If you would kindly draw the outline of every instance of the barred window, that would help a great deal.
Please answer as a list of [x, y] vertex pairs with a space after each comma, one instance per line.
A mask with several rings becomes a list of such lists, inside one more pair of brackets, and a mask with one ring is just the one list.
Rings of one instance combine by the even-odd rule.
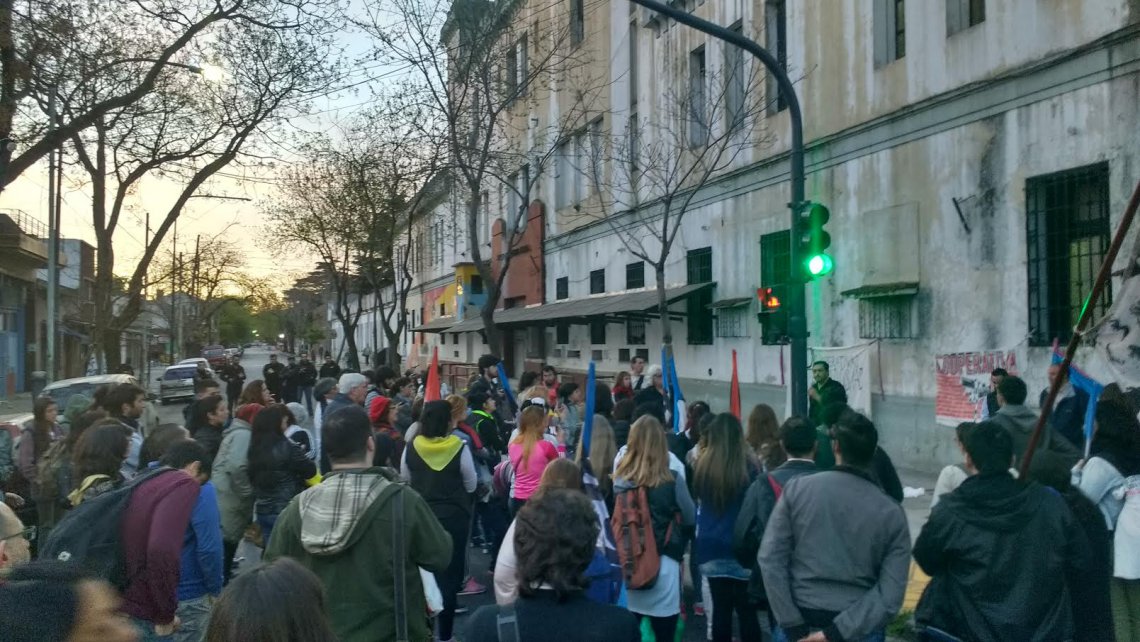
[[632, 319], [626, 321], [626, 343], [630, 345], [646, 345], [646, 321], [638, 319]]
[[[1031, 345], [1049, 345], [1055, 338], [1062, 342], [1068, 341], [1105, 256], [1110, 240], [1108, 164], [1095, 165], [1028, 179], [1026, 186], [1029, 332]], [[1111, 305], [1112, 295], [1110, 281], [1093, 312], [1093, 320], [1100, 318]]]
[[751, 307], [746, 305], [729, 308], [721, 308], [717, 310], [716, 323], [716, 336], [722, 338], [745, 338], [750, 336], [749, 332], [751, 315]]
[[914, 309], [916, 297], [909, 295], [879, 297], [859, 300], [859, 323], [860, 337], [870, 339], [913, 339], [918, 338]]
[[[687, 299], [687, 339], [689, 345], [709, 345], [713, 344], [714, 324], [713, 313], [708, 307], [712, 302], [712, 289], [708, 288], [692, 294]], [[712, 247], [690, 250], [687, 254], [687, 275], [689, 284], [706, 283], [712, 281]]]
[[561, 300], [566, 299], [570, 296], [568, 292], [569, 288], [568, 277], [561, 277], [556, 280], [556, 300]]

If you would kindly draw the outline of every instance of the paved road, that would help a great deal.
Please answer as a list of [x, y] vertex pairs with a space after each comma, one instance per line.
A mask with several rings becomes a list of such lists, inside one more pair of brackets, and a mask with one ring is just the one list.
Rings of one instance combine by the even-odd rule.
[[[247, 373], [247, 381], [261, 378], [262, 369], [269, 362], [270, 348], [247, 348], [244, 353], [241, 362]], [[172, 402], [165, 405], [156, 405], [161, 423], [173, 423], [180, 424], [184, 423], [182, 414], [188, 402]], [[159, 367], [153, 367], [150, 385], [151, 391], [157, 393], [157, 384], [155, 380], [163, 370]], [[225, 384], [219, 380], [224, 396], [225, 390]], [[286, 361], [283, 354], [279, 358], [282, 362]]]

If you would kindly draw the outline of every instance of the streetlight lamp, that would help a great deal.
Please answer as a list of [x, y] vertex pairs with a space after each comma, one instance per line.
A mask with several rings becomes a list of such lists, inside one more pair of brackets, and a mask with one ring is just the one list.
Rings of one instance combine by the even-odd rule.
[[[791, 211], [791, 233], [793, 239], [798, 238], [798, 216], [805, 203], [805, 181], [803, 132], [801, 108], [792, 83], [778, 60], [757, 43], [723, 27], [656, 0], [629, 0], [634, 3], [661, 14], [728, 43], [739, 47], [750, 53], [764, 65], [777, 81], [778, 91], [785, 96], [791, 124], [790, 170], [791, 200], [788, 205]], [[805, 283], [795, 280], [787, 290], [789, 317], [788, 333], [790, 341], [791, 365], [791, 415], [806, 416], [808, 407], [807, 398], [807, 331], [804, 289]], [[794, 269], [802, 263], [796, 243], [792, 241], [790, 261], [795, 279], [800, 279], [801, 270]]]

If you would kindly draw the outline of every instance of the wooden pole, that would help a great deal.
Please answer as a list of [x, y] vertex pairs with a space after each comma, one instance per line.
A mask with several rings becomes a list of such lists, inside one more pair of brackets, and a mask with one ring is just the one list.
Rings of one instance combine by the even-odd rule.
[[1019, 470], [1021, 479], [1026, 479], [1035, 450], [1059, 392], [1062, 382], [1068, 374], [1070, 366], [1085, 332], [1092, 318], [1093, 311], [1111, 275], [1112, 267], [1140, 206], [1140, 181], [1135, 188], [1093, 285], [1092, 289], [1085, 302], [1064, 355], [1059, 376], [1054, 378], [1029, 442]]

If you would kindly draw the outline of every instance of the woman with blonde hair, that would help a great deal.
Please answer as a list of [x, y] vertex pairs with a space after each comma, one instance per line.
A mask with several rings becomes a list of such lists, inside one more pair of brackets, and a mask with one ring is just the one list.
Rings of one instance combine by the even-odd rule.
[[[614, 473], [615, 503], [619, 508], [633, 497], [622, 497], [630, 493], [643, 494], [651, 514], [654, 538], [660, 558], [660, 567], [656, 581], [650, 588], [628, 589], [628, 609], [636, 614], [647, 617], [657, 640], [674, 640], [680, 608], [681, 592], [681, 563], [685, 547], [684, 530], [695, 523], [694, 505], [683, 478], [670, 468], [670, 460], [665, 433], [661, 423], [653, 416], [643, 416], [632, 425], [626, 450], [617, 463]], [[623, 534], [615, 532], [615, 539], [621, 540]]]
[[583, 459], [588, 460], [590, 471], [597, 480], [599, 489], [604, 497], [608, 511], [613, 512], [613, 463], [617, 450], [615, 435], [610, 423], [601, 415], [595, 415], [591, 435], [589, 453], [584, 453], [584, 449], [578, 449], [575, 461], [581, 466]]
[[753, 454], [763, 467], [765, 472], [770, 472], [786, 461], [787, 457], [780, 443], [778, 434], [779, 424], [775, 411], [768, 404], [757, 404], [749, 414], [747, 427], [746, 440]]
[[518, 432], [508, 445], [508, 453], [514, 474], [509, 501], [512, 517], [522, 507], [539, 486], [544, 471], [549, 463], [559, 457], [559, 449], [543, 438], [549, 418], [544, 407], [537, 405], [526, 407], [521, 413]]

